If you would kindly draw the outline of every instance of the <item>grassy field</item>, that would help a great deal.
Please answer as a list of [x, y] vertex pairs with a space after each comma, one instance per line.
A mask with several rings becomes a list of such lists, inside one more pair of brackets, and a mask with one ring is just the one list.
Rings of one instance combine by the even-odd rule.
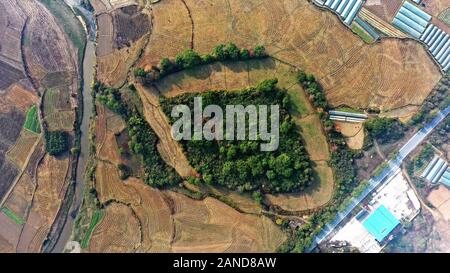
[[100, 210], [98, 210], [94, 212], [88, 229], [81, 243], [81, 248], [85, 249], [88, 248], [90, 238], [96, 226], [101, 220], [103, 216], [103, 212]]
[[339, 107], [333, 110], [346, 112], [353, 113], [359, 113], [363, 114], [364, 112], [358, 109], [353, 108], [344, 106], [343, 107]]
[[41, 129], [38, 116], [37, 108], [34, 104], [29, 110], [27, 114], [25, 122], [24, 127], [25, 128], [31, 131], [39, 134], [41, 133]]
[[355, 23], [351, 26], [352, 31], [356, 33], [363, 41], [367, 43], [371, 43], [373, 42], [373, 38], [364, 31], [360, 26]]
[[311, 115], [307, 117], [300, 120], [296, 119], [296, 123], [300, 126], [302, 135], [305, 141], [306, 148], [312, 160], [315, 161], [329, 160], [329, 153], [327, 140], [326, 136], [322, 132], [321, 122], [318, 115]]
[[23, 225], [25, 222], [25, 220], [18, 216], [12, 211], [6, 207], [2, 207], [0, 210], [1, 211], [12, 220], [19, 225]]

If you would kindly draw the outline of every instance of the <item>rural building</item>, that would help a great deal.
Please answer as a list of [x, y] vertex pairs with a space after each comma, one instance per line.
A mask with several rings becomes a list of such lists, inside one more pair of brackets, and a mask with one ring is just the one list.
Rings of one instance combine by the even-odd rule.
[[352, 23], [360, 9], [361, 9], [363, 2], [362, 0], [315, 0], [315, 2], [321, 6], [323, 6], [329, 8], [341, 18], [345, 24], [349, 26]]
[[340, 111], [329, 111], [330, 117], [331, 120], [342, 121], [359, 123], [363, 122], [368, 118], [367, 115], [363, 114], [355, 113]]
[[362, 210], [337, 232], [329, 242], [340, 241], [345, 241], [365, 253], [377, 253], [381, 251], [391, 239], [390, 235], [401, 226], [401, 222], [411, 222], [420, 211], [420, 204], [419, 200], [412, 189], [398, 169], [396, 174], [373, 194], [371, 200], [364, 206]]
[[435, 156], [430, 162], [425, 169], [421, 175], [421, 177], [425, 179], [433, 184], [435, 184], [439, 182], [444, 184], [448, 186], [448, 180], [450, 177], [450, 173], [448, 165], [448, 163], [443, 159], [438, 156]]
[[433, 24], [429, 24], [422, 36], [420, 38], [421, 41], [426, 44], [428, 50], [444, 72], [448, 71], [450, 67], [450, 35], [440, 28]]
[[405, 1], [402, 6], [397, 13], [392, 22], [392, 24], [402, 31], [408, 34], [417, 39], [419, 39], [424, 32], [429, 22], [432, 18], [431, 16], [417, 7], [413, 4], [407, 1]]

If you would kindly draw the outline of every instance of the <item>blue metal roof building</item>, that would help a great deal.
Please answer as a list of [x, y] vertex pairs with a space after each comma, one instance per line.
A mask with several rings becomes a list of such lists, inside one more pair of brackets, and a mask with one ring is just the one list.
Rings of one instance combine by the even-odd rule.
[[374, 236], [377, 241], [380, 242], [384, 240], [400, 223], [398, 219], [383, 205], [380, 205], [363, 223], [363, 225], [370, 234]]

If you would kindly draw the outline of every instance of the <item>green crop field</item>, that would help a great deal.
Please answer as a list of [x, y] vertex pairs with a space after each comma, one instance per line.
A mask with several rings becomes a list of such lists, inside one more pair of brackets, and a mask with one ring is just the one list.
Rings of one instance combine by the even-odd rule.
[[103, 216], [103, 215], [102, 211], [98, 210], [94, 212], [88, 229], [81, 243], [81, 248], [85, 249], [88, 247], [90, 238], [96, 226], [101, 220]]
[[25, 122], [24, 127], [25, 128], [33, 132], [40, 134], [41, 132], [41, 130], [38, 117], [37, 107], [35, 105], [31, 107], [27, 114]]
[[351, 29], [359, 36], [360, 36], [363, 41], [367, 43], [371, 43], [373, 42], [373, 38], [369, 35], [361, 28], [356, 24], [352, 24]]

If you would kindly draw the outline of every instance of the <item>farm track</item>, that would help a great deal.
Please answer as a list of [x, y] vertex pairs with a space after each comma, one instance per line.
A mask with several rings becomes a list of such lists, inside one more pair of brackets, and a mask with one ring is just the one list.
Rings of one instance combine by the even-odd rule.
[[191, 11], [189, 7], [186, 3], [185, 0], [179, 0], [182, 2], [186, 9], [191, 23], [191, 38], [190, 47], [192, 50], [194, 49], [195, 27], [194, 21], [192, 17]]
[[363, 7], [359, 13], [359, 16], [370, 24], [378, 29], [389, 37], [402, 38], [408, 38], [405, 34], [374, 14], [370, 11]]
[[25, 171], [31, 157], [33, 153], [40, 141], [42, 137], [42, 135], [40, 135], [36, 142], [34, 144], [27, 157], [25, 161], [24, 167], [20, 169], [20, 171], [19, 175], [16, 176], [16, 178], [13, 183], [10, 187], [6, 194], [4, 196], [0, 203], [0, 207], [2, 207], [8, 198], [11, 193], [14, 189], [16, 185]]

